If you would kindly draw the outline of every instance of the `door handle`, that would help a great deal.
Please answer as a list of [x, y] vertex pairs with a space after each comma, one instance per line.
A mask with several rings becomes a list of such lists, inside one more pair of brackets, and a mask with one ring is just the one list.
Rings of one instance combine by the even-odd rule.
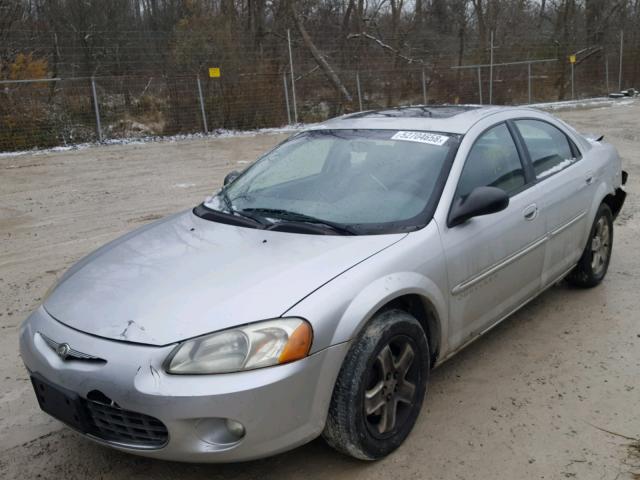
[[534, 204], [527, 206], [523, 211], [523, 215], [525, 219], [525, 220], [530, 221], [534, 220], [537, 216], [538, 212], [538, 208], [536, 204]]
[[585, 181], [587, 185], [591, 185], [592, 184], [594, 180], [594, 176], [592, 171], [588, 171], [586, 176]]

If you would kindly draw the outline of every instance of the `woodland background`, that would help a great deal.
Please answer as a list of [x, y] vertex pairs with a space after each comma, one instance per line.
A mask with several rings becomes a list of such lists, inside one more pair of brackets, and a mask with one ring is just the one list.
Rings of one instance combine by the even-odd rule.
[[[489, 103], [490, 68], [453, 69], [462, 65], [488, 64], [491, 58], [490, 39], [494, 35], [493, 63], [548, 59], [555, 61], [531, 65], [532, 101], [562, 100], [572, 98], [570, 55], [576, 55], [573, 97], [598, 97], [616, 89], [637, 86], [640, 75], [640, 0], [146, 0], [0, 0], [0, 151], [25, 150], [99, 140], [203, 132], [205, 111], [207, 130], [275, 127], [294, 122], [314, 122], [342, 113], [386, 106], [426, 103], [481, 103]], [[528, 103], [529, 73], [527, 64], [493, 67], [492, 104]], [[209, 78], [209, 67], [220, 67], [221, 78]], [[294, 103], [290, 57], [295, 81], [295, 112]], [[55, 81], [28, 82], [23, 80], [60, 79]], [[101, 118], [98, 132], [96, 105]]]

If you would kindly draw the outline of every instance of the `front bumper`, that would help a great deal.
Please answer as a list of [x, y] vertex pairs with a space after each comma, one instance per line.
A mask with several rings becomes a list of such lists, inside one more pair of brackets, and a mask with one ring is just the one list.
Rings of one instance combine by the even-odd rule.
[[[25, 321], [20, 334], [20, 349], [23, 360], [29, 371], [64, 389], [72, 391], [84, 398], [93, 390], [98, 390], [124, 409], [157, 418], [167, 427], [169, 439], [162, 448], [142, 448], [113, 443], [90, 437], [94, 440], [131, 453], [170, 460], [196, 462], [225, 462], [250, 460], [275, 454], [308, 442], [319, 435], [323, 430], [334, 383], [348, 347], [347, 343], [332, 346], [299, 361], [284, 365], [239, 373], [212, 375], [170, 375], [163, 371], [162, 364], [174, 346], [155, 347], [103, 339], [74, 330], [56, 321], [41, 306]], [[63, 361], [45, 341], [41, 334], [57, 342], [67, 342], [73, 349], [104, 359], [106, 363], [87, 362], [78, 360]], [[229, 438], [215, 430], [225, 428], [224, 419], [232, 419], [243, 424], [247, 434], [237, 442], [219, 442], [219, 438]]]

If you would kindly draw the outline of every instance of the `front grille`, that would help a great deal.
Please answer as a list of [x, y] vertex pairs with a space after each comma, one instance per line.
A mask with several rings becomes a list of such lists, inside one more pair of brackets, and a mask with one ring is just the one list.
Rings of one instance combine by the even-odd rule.
[[[40, 332], [38, 332], [47, 345], [63, 360], [79, 360], [100, 363], [107, 363], [104, 359], [87, 354], [71, 348], [68, 344], [56, 342]], [[66, 348], [62, 350], [60, 348], [66, 345]]]
[[168, 432], [164, 424], [156, 418], [143, 414], [123, 409], [100, 392], [94, 391], [89, 393], [88, 399], [84, 400], [92, 425], [93, 435], [105, 441], [118, 443], [145, 448], [159, 448], [168, 442]]

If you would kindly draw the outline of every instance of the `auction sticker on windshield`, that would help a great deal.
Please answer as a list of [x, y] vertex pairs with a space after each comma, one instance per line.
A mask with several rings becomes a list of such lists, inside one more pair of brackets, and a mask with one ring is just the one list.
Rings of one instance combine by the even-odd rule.
[[432, 145], [442, 146], [449, 138], [448, 136], [424, 132], [414, 131], [399, 131], [390, 138], [393, 140], [399, 140], [410, 141], [429, 144]]

